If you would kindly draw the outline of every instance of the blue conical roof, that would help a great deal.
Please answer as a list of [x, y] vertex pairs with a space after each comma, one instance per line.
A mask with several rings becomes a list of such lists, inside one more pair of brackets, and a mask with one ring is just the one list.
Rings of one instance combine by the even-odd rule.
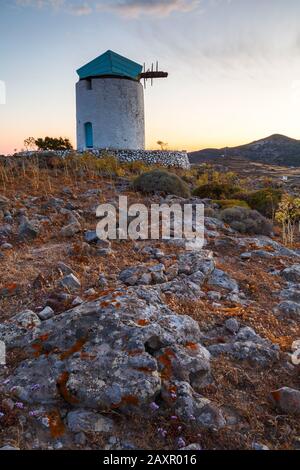
[[112, 51], [108, 50], [108, 51], [98, 57], [84, 66], [77, 70], [80, 79], [83, 79], [91, 77], [95, 77], [111, 75], [116, 76], [125, 77], [133, 79], [138, 79], [139, 75], [142, 73], [143, 67], [139, 64], [128, 59]]

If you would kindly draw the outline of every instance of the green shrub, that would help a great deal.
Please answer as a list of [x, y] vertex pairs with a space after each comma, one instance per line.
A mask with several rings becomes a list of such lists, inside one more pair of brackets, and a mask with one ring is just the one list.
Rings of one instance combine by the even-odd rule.
[[283, 194], [282, 190], [273, 188], [266, 188], [260, 190], [254, 191], [244, 195], [243, 199], [247, 202], [250, 208], [258, 211], [266, 217], [273, 218], [276, 211], [282, 198], [282, 194]]
[[133, 183], [134, 190], [140, 191], [144, 193], [158, 193], [173, 194], [185, 198], [190, 196], [190, 191], [188, 185], [180, 178], [176, 175], [167, 171], [163, 170], [155, 170], [145, 173], [144, 173], [136, 178]]
[[[42, 151], [52, 150], [53, 151], [57, 151], [72, 150], [73, 148], [72, 144], [68, 138], [58, 137], [60, 138], [56, 138], [48, 137], [48, 136], [44, 138], [39, 138], [34, 141], [35, 144], [38, 149]], [[23, 143], [29, 143], [29, 141], [33, 138], [29, 138]]]
[[270, 236], [273, 230], [271, 222], [258, 212], [254, 210], [248, 209], [241, 207], [236, 207], [234, 208], [228, 208], [223, 210], [220, 215], [221, 219], [226, 223], [232, 228], [242, 233], [253, 235], [257, 234]]
[[209, 183], [207, 184], [201, 185], [193, 191], [193, 195], [202, 198], [214, 199], [218, 200], [223, 199], [234, 199], [235, 195], [241, 191], [239, 187], [228, 183]]
[[213, 200], [214, 203], [219, 205], [221, 209], [225, 209], [235, 207], [239, 207], [250, 208], [246, 201], [237, 199], [225, 199], [223, 200]]

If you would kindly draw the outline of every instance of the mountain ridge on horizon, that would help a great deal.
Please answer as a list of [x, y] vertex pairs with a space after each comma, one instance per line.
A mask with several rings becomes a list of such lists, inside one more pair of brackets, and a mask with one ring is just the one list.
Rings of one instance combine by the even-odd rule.
[[208, 148], [188, 153], [191, 164], [201, 163], [214, 158], [219, 158], [233, 156], [243, 157], [249, 160], [265, 163], [288, 166], [300, 166], [300, 140], [295, 139], [281, 134], [272, 134], [272, 135], [249, 143], [233, 147], [224, 147], [219, 149], [215, 148]]

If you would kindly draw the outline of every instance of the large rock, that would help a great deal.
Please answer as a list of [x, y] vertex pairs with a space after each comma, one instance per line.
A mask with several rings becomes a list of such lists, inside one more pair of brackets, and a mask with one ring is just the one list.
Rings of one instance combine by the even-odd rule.
[[181, 299], [198, 300], [204, 296], [204, 294], [201, 290], [201, 286], [204, 284], [215, 269], [215, 265], [210, 251], [203, 250], [199, 252], [188, 252], [178, 255], [178, 263], [176, 267], [178, 270], [178, 276], [171, 281], [159, 285], [158, 289], [164, 293], [172, 294]]
[[[241, 247], [253, 247], [254, 244], [257, 248], [251, 253], [256, 254], [265, 254], [265, 256], [272, 254], [278, 256], [285, 256], [295, 258], [299, 258], [299, 253], [286, 247], [272, 239], [266, 236], [258, 236], [254, 237], [250, 237], [237, 239], [234, 239], [235, 244]], [[267, 251], [271, 249], [273, 251]]]
[[32, 240], [38, 237], [39, 233], [39, 229], [36, 222], [29, 221], [24, 215], [23, 217], [20, 224], [18, 232], [18, 236], [20, 240]]
[[85, 232], [84, 237], [86, 242], [89, 243], [98, 243], [96, 242], [100, 239], [99, 238], [96, 231], [94, 230], [89, 230]]
[[195, 275], [195, 273], [201, 273], [203, 276], [203, 282], [214, 272], [215, 266], [213, 259], [212, 253], [208, 251], [204, 250], [200, 252], [189, 252], [178, 255], [178, 268], [179, 274], [191, 275]]
[[269, 341], [262, 338], [250, 327], [243, 327], [238, 333], [230, 342], [221, 344], [214, 344], [208, 348], [211, 354], [215, 356], [222, 354], [227, 354], [238, 360], [246, 360], [253, 364], [258, 365], [262, 367], [266, 367], [279, 360], [279, 347], [273, 344]]
[[289, 301], [293, 301], [299, 303], [300, 303], [300, 289], [297, 288], [297, 286], [290, 286], [286, 288], [280, 291], [280, 297]]
[[284, 319], [288, 318], [289, 319], [299, 320], [300, 318], [300, 303], [299, 303], [292, 301], [287, 300], [280, 303], [278, 305], [274, 310], [275, 315], [277, 315], [282, 318]]
[[60, 282], [60, 285], [68, 290], [73, 291], [79, 289], [81, 286], [81, 284], [79, 280], [75, 275], [71, 273], [63, 278]]
[[300, 264], [295, 264], [285, 269], [281, 272], [281, 274], [284, 278], [286, 280], [293, 283], [299, 283], [300, 281]]
[[[161, 394], [165, 381], [176, 381], [179, 386], [183, 382], [191, 387], [200, 388], [206, 384], [210, 376], [210, 354], [200, 343], [201, 335], [198, 324], [188, 316], [174, 314], [164, 303], [155, 289], [138, 287], [112, 290], [98, 300], [81, 305], [42, 323], [39, 327], [15, 338], [8, 347], [19, 347], [29, 357], [14, 370], [6, 391], [13, 390], [18, 399], [34, 404], [57, 404], [63, 400], [74, 406], [101, 411], [118, 410], [124, 412], [145, 410]], [[198, 398], [195, 394], [195, 413], [203, 416], [198, 422], [204, 422], [204, 409], [201, 401], [201, 412]]]
[[81, 226], [79, 222], [77, 221], [75, 221], [63, 227], [60, 232], [62, 237], [71, 238], [81, 231]]
[[239, 292], [239, 287], [237, 281], [231, 278], [228, 274], [223, 271], [219, 269], [215, 269], [212, 274], [208, 282], [209, 285], [212, 286], [221, 288], [235, 293]]
[[169, 383], [165, 383], [162, 393], [162, 396], [168, 404], [168, 406], [174, 409], [174, 414], [178, 416], [182, 421], [187, 422], [191, 425], [197, 425], [212, 430], [217, 430], [225, 426], [225, 420], [222, 413], [219, 408], [212, 404], [211, 401], [203, 397], [194, 391], [188, 382], [181, 382], [173, 381]]
[[282, 388], [275, 391], [271, 392], [271, 398], [273, 402], [277, 406], [283, 411], [289, 414], [296, 415], [300, 416], [300, 391], [298, 390], [287, 387]]
[[37, 314], [30, 310], [26, 310], [22, 312], [21, 312], [10, 319], [11, 322], [23, 328], [30, 328], [34, 327], [39, 326], [41, 322]]
[[75, 433], [84, 432], [109, 433], [113, 431], [113, 421], [109, 418], [93, 412], [85, 410], [76, 410], [68, 413], [67, 417], [67, 421], [68, 427], [70, 431]]
[[19, 340], [24, 337], [24, 334], [26, 334], [26, 329], [21, 326], [17, 325], [14, 323], [8, 323], [4, 324], [0, 324], [0, 341], [4, 342], [7, 348], [11, 347], [12, 348], [18, 341]]

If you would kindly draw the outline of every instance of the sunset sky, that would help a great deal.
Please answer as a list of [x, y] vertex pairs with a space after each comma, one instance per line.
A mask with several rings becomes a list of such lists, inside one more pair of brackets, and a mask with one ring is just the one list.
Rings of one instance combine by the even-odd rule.
[[300, 0], [98, 0], [0, 0], [0, 80], [6, 84], [6, 104], [0, 104], [0, 154], [23, 148], [23, 139], [29, 136], [39, 137], [47, 135], [69, 137], [75, 146], [75, 84], [78, 78], [75, 70], [102, 53], [110, 49], [142, 64], [158, 60], [162, 69], [169, 72], [169, 79], [155, 81], [154, 88], [148, 87], [145, 93], [146, 105], [146, 135], [148, 148], [155, 148], [158, 140], [168, 142], [170, 148], [193, 150], [208, 147], [220, 147], [241, 144], [278, 132], [300, 140]]

